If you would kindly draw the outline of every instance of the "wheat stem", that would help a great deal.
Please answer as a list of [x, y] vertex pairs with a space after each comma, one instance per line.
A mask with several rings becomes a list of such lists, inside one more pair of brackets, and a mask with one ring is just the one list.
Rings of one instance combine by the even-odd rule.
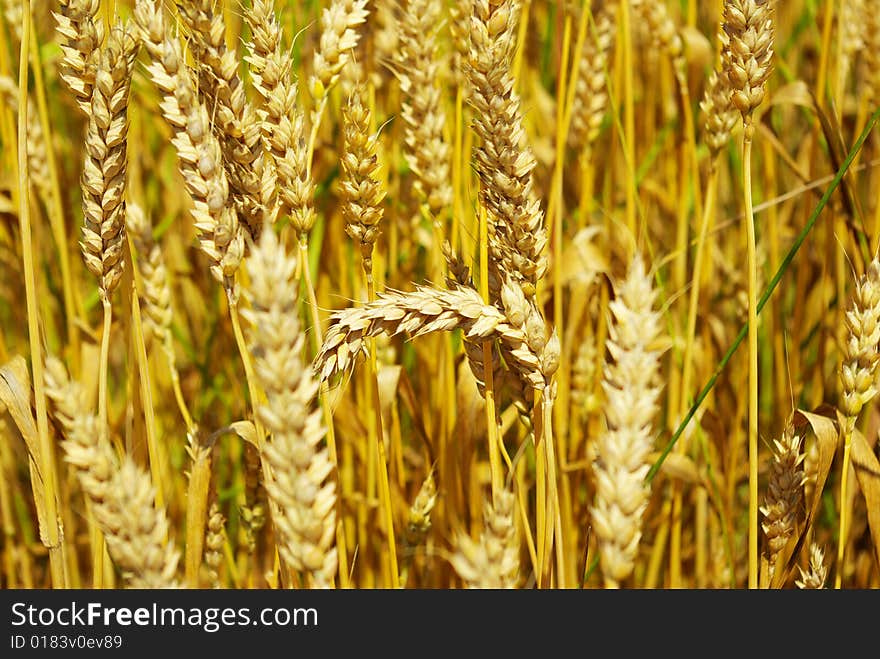
[[48, 545], [52, 583], [52, 588], [64, 588], [68, 586], [58, 519], [57, 479], [53, 444], [49, 435], [48, 419], [44, 385], [42, 346], [36, 295], [36, 283], [29, 206], [29, 188], [27, 158], [27, 119], [28, 55], [31, 35], [30, 24], [31, 9], [30, 0], [22, 0], [22, 36], [19, 55], [19, 99], [18, 134], [18, 178], [19, 222], [21, 237], [30, 353], [33, 375], [37, 428], [40, 446], [44, 502], [46, 513], [46, 541]]
[[745, 120], [743, 142], [743, 180], [747, 238], [748, 315], [748, 456], [749, 470], [748, 581], [749, 589], [757, 588], [758, 582], [758, 389], [759, 378], [757, 308], [757, 259], [754, 216], [752, 207], [751, 170], [752, 138], [754, 127], [750, 116]]

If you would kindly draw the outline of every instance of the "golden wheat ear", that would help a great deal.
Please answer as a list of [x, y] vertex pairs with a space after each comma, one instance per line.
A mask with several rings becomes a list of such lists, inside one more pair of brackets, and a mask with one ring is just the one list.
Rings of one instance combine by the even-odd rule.
[[150, 476], [126, 454], [120, 461], [101, 427], [98, 418], [87, 410], [80, 384], [69, 378], [65, 368], [57, 358], [51, 357], [46, 362], [47, 392], [65, 437], [61, 444], [67, 462], [74, 467], [81, 487], [89, 503], [96, 522], [104, 536], [110, 556], [122, 572], [129, 586], [135, 588], [176, 588], [180, 586], [175, 575], [180, 553], [168, 540], [169, 524], [165, 511], [155, 506], [155, 491]]
[[455, 550], [450, 559], [452, 566], [468, 588], [487, 589], [503, 588], [508, 589], [517, 588], [520, 579], [519, 538], [514, 516], [515, 510], [515, 496], [510, 490], [500, 490], [495, 498], [495, 502], [485, 502], [483, 516], [484, 526], [478, 542], [461, 532], [456, 539]]
[[296, 257], [288, 254], [272, 230], [267, 227], [248, 259], [247, 268], [250, 282], [244, 293], [251, 307], [241, 312], [249, 324], [248, 343], [253, 358], [256, 376], [266, 395], [266, 404], [258, 408], [258, 416], [272, 437], [262, 445], [262, 457], [266, 469], [265, 480], [273, 523], [280, 537], [279, 552], [290, 568], [302, 572], [312, 587], [333, 587], [338, 565], [336, 545], [336, 491], [329, 451], [323, 442], [326, 431], [321, 422], [322, 411], [314, 405], [319, 383], [302, 358], [305, 336], [300, 327]]
[[193, 202], [191, 213], [201, 249], [209, 257], [211, 274], [229, 291], [232, 299], [236, 299], [234, 278], [244, 254], [245, 245], [237, 214], [229, 200], [229, 185], [224, 167], [220, 144], [212, 130], [212, 123], [206, 105], [199, 100], [197, 85], [192, 73], [187, 67], [180, 41], [170, 33], [161, 3], [156, 0], [138, 0], [135, 7], [135, 18], [143, 43], [151, 58], [147, 68], [149, 75], [162, 95], [161, 109], [174, 134], [172, 141], [177, 150], [179, 168]]
[[607, 587], [617, 587], [632, 574], [642, 533], [642, 517], [648, 503], [651, 487], [644, 481], [650, 467], [648, 456], [654, 445], [653, 421], [658, 408], [660, 355], [657, 345], [661, 332], [661, 318], [654, 305], [657, 294], [641, 257], [637, 255], [630, 265], [626, 278], [616, 284], [616, 298], [610, 303], [611, 321], [607, 342], [608, 360], [605, 365], [602, 383], [606, 398], [604, 410], [607, 428], [598, 438], [595, 468], [596, 492], [591, 521], [598, 541], [601, 570]]

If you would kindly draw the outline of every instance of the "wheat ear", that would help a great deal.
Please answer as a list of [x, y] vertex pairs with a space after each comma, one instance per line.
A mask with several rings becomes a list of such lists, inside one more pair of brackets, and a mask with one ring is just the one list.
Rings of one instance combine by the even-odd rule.
[[789, 427], [783, 432], [781, 439], [773, 440], [773, 457], [764, 505], [760, 510], [765, 519], [762, 525], [767, 541], [766, 553], [771, 577], [775, 571], [777, 560], [789, 539], [794, 533], [803, 502], [804, 482], [802, 438]]
[[56, 406], [56, 413], [66, 437], [62, 444], [68, 462], [76, 468], [81, 487], [89, 501], [96, 522], [104, 535], [110, 556], [122, 571], [131, 588], [178, 588], [175, 574], [180, 553], [166, 540], [169, 527], [165, 512], [155, 507], [155, 492], [149, 475], [125, 455], [120, 462], [100, 429], [98, 418], [85, 410], [80, 386], [69, 378], [61, 362], [51, 357], [47, 362], [48, 393]]
[[486, 502], [484, 510], [484, 527], [478, 542], [474, 540], [464, 533], [459, 534], [456, 541], [456, 550], [450, 558], [450, 562], [457, 573], [469, 588], [493, 589], [500, 588], [512, 589], [518, 587], [519, 577], [519, 541], [514, 517], [515, 507], [515, 495], [510, 491], [505, 489], [499, 491], [494, 498], [494, 502]]
[[225, 526], [226, 521], [215, 499], [211, 504], [208, 514], [208, 519], [206, 528], [204, 561], [207, 567], [207, 575], [210, 588], [216, 589], [221, 587], [220, 578], [220, 570], [223, 559], [223, 552], [226, 539]]
[[201, 98], [211, 110], [214, 130], [222, 149], [231, 202], [251, 235], [255, 236], [262, 226], [262, 207], [260, 197], [261, 178], [258, 160], [261, 148], [258, 120], [248, 100], [239, 74], [240, 62], [235, 50], [226, 48], [227, 28], [221, 11], [214, 11], [212, 0], [178, 0], [179, 14], [188, 28], [190, 37], [188, 44], [198, 69], [198, 87]]
[[368, 15], [367, 0], [335, 0], [321, 13], [321, 32], [318, 49], [313, 55], [313, 70], [309, 85], [312, 94], [319, 105], [325, 102], [330, 90], [338, 81], [342, 70], [351, 57], [350, 53], [357, 45], [360, 37], [357, 28], [365, 22]]
[[98, 280], [102, 299], [109, 298], [121, 278], [124, 266], [125, 238], [125, 199], [127, 154], [128, 100], [132, 71], [137, 51], [137, 42], [126, 29], [118, 25], [110, 32], [107, 45], [103, 49], [96, 74], [85, 144], [86, 153], [82, 176], [84, 226], [80, 245], [87, 268]]
[[811, 543], [809, 552], [810, 556], [809, 567], [806, 571], [799, 567], [801, 578], [795, 581], [796, 586], [800, 589], [823, 589], [827, 576], [827, 569], [824, 562], [824, 551], [817, 543]]
[[648, 504], [650, 486], [644, 482], [651, 465], [648, 456], [654, 444], [653, 418], [656, 414], [660, 390], [658, 383], [660, 352], [656, 345], [660, 335], [660, 315], [653, 307], [656, 295], [641, 257], [637, 254], [630, 265], [626, 278], [618, 284], [615, 299], [610, 303], [611, 321], [606, 345], [611, 361], [606, 362], [602, 383], [606, 398], [604, 410], [607, 428], [598, 439], [595, 469], [596, 493], [592, 513], [592, 527], [598, 541], [601, 570], [607, 587], [618, 587], [632, 574], [642, 533], [642, 516]]
[[404, 0], [400, 10], [400, 44], [396, 63], [403, 101], [400, 115], [405, 123], [404, 136], [405, 156], [416, 179], [414, 187], [435, 218], [452, 203], [452, 189], [450, 184], [451, 150], [443, 135], [446, 120], [441, 96], [440, 64], [437, 51], [437, 33], [440, 23], [442, 8], [442, 0]]
[[241, 312], [250, 325], [249, 346], [253, 356], [256, 375], [266, 394], [267, 403], [258, 409], [258, 415], [272, 436], [262, 447], [264, 461], [268, 466], [266, 484], [273, 520], [281, 539], [279, 551], [290, 567], [306, 574], [311, 585], [318, 587], [332, 587], [337, 570], [336, 531], [336, 491], [328, 449], [321, 445], [326, 432], [321, 423], [321, 411], [313, 405], [319, 384], [302, 360], [305, 337], [299, 326], [296, 272], [296, 258], [288, 255], [271, 228], [265, 227], [258, 246], [253, 249], [247, 263], [250, 284], [245, 292], [251, 308]]
[[372, 288], [372, 252], [379, 233], [378, 226], [383, 214], [382, 204], [385, 194], [378, 177], [377, 134], [370, 134], [370, 112], [364, 102], [365, 89], [364, 85], [357, 85], [352, 92], [343, 111], [344, 150], [341, 156], [342, 176], [341, 189], [344, 202], [343, 211], [348, 235], [357, 242], [360, 248], [363, 269], [368, 287]]
[[491, 275], [495, 284], [490, 283], [490, 298], [496, 301], [504, 273], [518, 282], [529, 297], [534, 296], [536, 283], [546, 270], [546, 254], [547, 237], [543, 214], [533, 189], [532, 174], [536, 161], [526, 141], [519, 98], [515, 91], [510, 63], [513, 51], [520, 4], [518, 0], [474, 0], [470, 23], [470, 42], [465, 70], [469, 84], [468, 100], [474, 110], [472, 126], [481, 143], [474, 153], [475, 166], [480, 182], [480, 200], [487, 210], [489, 217], [488, 237]]
[[577, 150], [590, 150], [598, 135], [608, 105], [609, 97], [606, 81], [609, 58], [615, 39], [617, 24], [616, 19], [617, 1], [603, 3], [592, 14], [594, 28], [586, 39], [579, 57], [577, 81], [575, 87], [571, 120], [568, 137], [568, 145]]
[[90, 112], [93, 86], [100, 57], [100, 47], [104, 39], [104, 25], [102, 20], [95, 20], [100, 7], [100, 0], [61, 0], [61, 11], [54, 13], [57, 24], [57, 32], [62, 38], [62, 57], [60, 76], [74, 95], [78, 106], [87, 116]]
[[878, 394], [877, 380], [880, 336], [880, 261], [876, 258], [869, 263], [866, 272], [857, 283], [844, 318], [846, 330], [843, 347], [843, 355], [839, 373], [842, 392], [839, 406], [843, 419], [841, 431], [844, 441], [844, 452], [841, 470], [840, 505], [840, 515], [837, 562], [835, 577], [835, 588], [841, 587], [844, 557], [847, 540], [849, 517], [848, 484], [852, 435], [862, 408]]
[[[498, 339], [511, 364], [533, 388], [543, 391], [558, 366], [559, 346], [555, 334], [548, 341], [539, 312], [522, 297], [523, 304], [506, 315], [493, 305], [485, 304], [479, 294], [471, 288], [459, 287], [448, 291], [419, 285], [415, 291], [409, 293], [394, 291], [379, 293], [376, 300], [363, 306], [335, 312], [331, 317], [325, 340], [315, 360], [315, 368], [323, 381], [352, 367], [356, 359], [367, 350], [365, 338], [383, 333], [391, 335], [407, 333], [414, 337], [437, 331], [462, 330], [465, 338], [474, 341]], [[507, 283], [510, 290], [521, 291], [517, 284]]]

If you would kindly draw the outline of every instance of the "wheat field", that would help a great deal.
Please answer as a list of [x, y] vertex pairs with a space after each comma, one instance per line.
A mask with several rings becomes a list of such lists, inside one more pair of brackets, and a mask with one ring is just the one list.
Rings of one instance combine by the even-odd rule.
[[875, 0], [572, 0], [2, 0], [0, 33], [0, 582], [3, 588], [518, 588], [863, 589], [880, 587], [880, 352], [880, 132], [880, 4]]

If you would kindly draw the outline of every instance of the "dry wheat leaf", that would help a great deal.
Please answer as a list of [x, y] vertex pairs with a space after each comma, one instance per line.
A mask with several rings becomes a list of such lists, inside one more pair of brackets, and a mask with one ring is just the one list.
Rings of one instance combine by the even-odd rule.
[[768, 100], [768, 106], [777, 105], [791, 104], [811, 109], [815, 109], [814, 97], [809, 87], [805, 81], [801, 80], [795, 80], [777, 89]]
[[31, 408], [31, 385], [27, 365], [23, 357], [16, 355], [0, 369], [0, 402], [9, 412], [24, 440], [30, 458], [28, 462], [31, 486], [36, 509], [39, 533], [42, 544], [50, 548], [46, 527], [46, 515], [43, 488], [38, 432]]
[[591, 226], [580, 230], [567, 244], [563, 253], [561, 271], [563, 284], [568, 284], [574, 281], [589, 284], [598, 274], [608, 272], [610, 268], [607, 251], [602, 249], [599, 242], [602, 230], [599, 226]]
[[714, 52], [712, 45], [707, 37], [697, 28], [689, 25], [685, 25], [680, 29], [679, 33], [684, 43], [687, 60], [689, 65], [702, 70], [707, 66], [711, 65]]
[[[812, 523], [820, 506], [823, 491], [836, 451], [838, 443], [838, 433], [836, 424], [832, 419], [825, 415], [798, 409], [795, 413], [792, 422], [796, 432], [805, 432], [804, 426], [808, 424], [816, 438], [818, 450], [818, 459], [816, 467], [816, 482], [813, 490], [812, 501], [805, 501], [807, 516], [799, 533], [797, 541], [784, 569], [777, 576], [782, 583], [793, 568]], [[819, 407], [817, 411], [835, 413], [824, 407]]]
[[38, 433], [31, 407], [31, 392], [30, 379], [26, 363], [23, 357], [16, 355], [0, 369], [0, 401], [10, 414], [25, 442], [30, 458], [34, 462], [39, 476], [40, 454]]
[[859, 430], [855, 430], [851, 439], [852, 462], [855, 473], [866, 502], [868, 521], [876, 557], [880, 565], [880, 462], [865, 438]]
[[402, 367], [398, 365], [379, 365], [377, 377], [380, 405], [383, 414], [387, 414], [392, 403], [394, 401], [400, 380]]
[[[187, 582], [193, 585], [197, 585], [198, 572], [202, 561], [202, 551], [204, 544], [204, 525], [208, 515], [208, 503], [212, 470], [212, 451], [199, 448], [194, 451], [193, 460], [190, 470], [186, 501], [186, 536], [185, 571]], [[254, 425], [249, 422], [235, 422], [242, 424]]]
[[255, 448], [260, 449], [260, 446], [255, 426], [252, 421], [242, 420], [234, 422], [225, 428], [214, 434], [218, 434], [223, 431], [231, 431], [247, 442], [254, 446]]
[[[690, 484], [702, 483], [703, 479], [695, 462], [687, 456], [670, 452], [666, 457], [661, 465], [659, 472], [671, 478], [677, 479]], [[660, 452], [652, 452], [648, 457], [649, 462], [653, 463], [660, 457]]]

